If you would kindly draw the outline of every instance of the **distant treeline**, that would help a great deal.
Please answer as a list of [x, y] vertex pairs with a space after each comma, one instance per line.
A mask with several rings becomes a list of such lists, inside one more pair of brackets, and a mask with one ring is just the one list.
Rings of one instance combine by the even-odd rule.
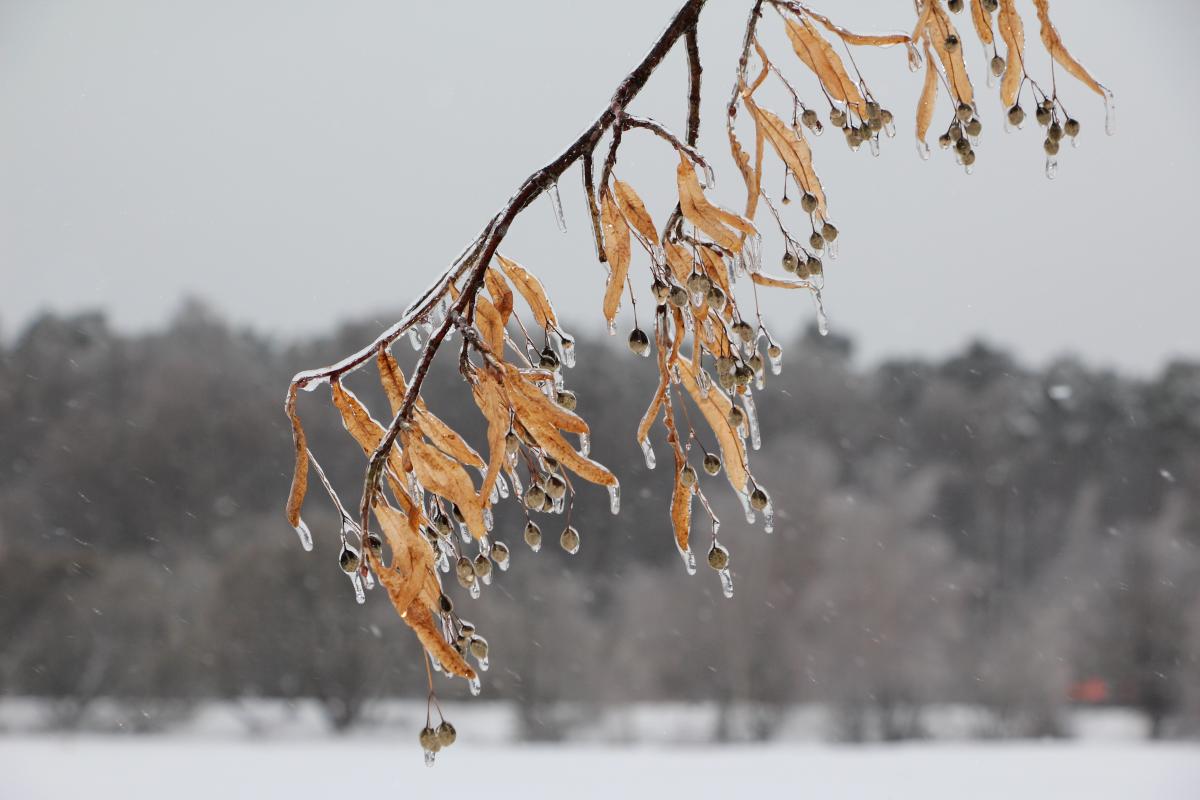
[[[784, 371], [757, 397], [764, 445], [751, 462], [778, 508], [775, 534], [745, 525], [737, 501], [710, 477], [735, 580], [735, 597], [727, 601], [708, 567], [688, 578], [674, 548], [667, 514], [671, 477], [661, 430], [656, 430], [661, 466], [650, 472], [633, 438], [656, 379], [652, 367], [606, 339], [579, 342], [579, 367], [565, 375], [593, 429], [593, 453], [623, 479], [623, 510], [613, 518], [604, 491], [582, 487], [573, 515], [583, 549], [569, 557], [555, 545], [562, 517], [543, 517], [547, 545], [535, 556], [521, 541], [523, 518], [513, 507], [497, 517], [495, 535], [512, 547], [513, 568], [499, 575], [478, 606], [450, 578], [446, 590], [492, 645], [485, 694], [518, 700], [527, 736], [553, 737], [571, 724], [555, 708], [651, 699], [704, 700], [761, 708], [758, 733], [769, 737], [784, 703], [821, 701], [839, 709], [845, 739], [919, 737], [924, 705], [960, 701], [990, 709], [994, 735], [1061, 732], [1062, 710], [1073, 702], [1116, 702], [1145, 710], [1157, 736], [1195, 732], [1200, 714], [1200, 363], [1174, 362], [1151, 380], [1138, 380], [1064, 359], [1038, 372], [981, 343], [941, 362], [896, 360], [866, 371], [852, 365], [848, 340], [808, 334], [784, 349]], [[311, 697], [321, 700], [336, 726], [351, 725], [371, 697], [425, 694], [425, 672], [416, 640], [377, 593], [360, 608], [337, 564], [337, 521], [321, 492], [311, 492], [305, 514], [318, 545], [304, 554], [282, 515], [291, 469], [291, 437], [281, 406], [288, 378], [296, 371], [335, 360], [375, 336], [379, 323], [345, 326], [329, 336], [285, 345], [230, 326], [193, 302], [161, 332], [133, 336], [113, 332], [101, 313], [41, 317], [0, 348], [0, 694], [53, 697], [63, 725], [79, 721], [96, 698], [119, 698], [144, 709], [146, 726], [208, 697]], [[310, 443], [340, 491], [357, 498], [364, 462], [320, 389], [300, 399]], [[452, 363], [438, 364], [426, 385], [426, 401], [482, 447], [482, 422]], [[385, 406], [366, 369], [348, 384], [376, 410]], [[455, 697], [463, 687], [441, 680], [438, 693]], [[394, 351], [408, 365], [414, 355], [403, 340]]]

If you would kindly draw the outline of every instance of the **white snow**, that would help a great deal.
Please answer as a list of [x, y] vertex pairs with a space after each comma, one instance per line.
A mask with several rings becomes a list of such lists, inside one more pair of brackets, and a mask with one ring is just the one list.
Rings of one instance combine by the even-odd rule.
[[425, 768], [414, 737], [362, 737], [292, 740], [88, 736], [0, 738], [0, 797], [27, 800], [56, 800], [67, 797], [193, 800], [248, 797], [299, 800], [345, 796], [427, 797], [470, 786], [474, 796], [531, 800], [542, 798], [740, 798], [771, 790], [786, 797], [837, 798], [919, 798], [923, 800], [1080, 798], [1084, 800], [1163, 799], [1195, 800], [1200, 794], [1200, 747], [1188, 744], [1022, 743], [927, 744], [860, 747], [803, 745], [655, 748], [484, 746], [458, 745], [439, 755], [435, 768]]

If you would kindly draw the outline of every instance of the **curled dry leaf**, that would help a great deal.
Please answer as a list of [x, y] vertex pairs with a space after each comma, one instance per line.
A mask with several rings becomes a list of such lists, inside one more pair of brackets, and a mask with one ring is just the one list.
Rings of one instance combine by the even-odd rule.
[[624, 290], [631, 257], [630, 234], [629, 226], [617, 206], [610, 189], [606, 185], [601, 192], [601, 216], [604, 233], [604, 249], [610, 268], [603, 301], [603, 313], [611, 329], [614, 325], [622, 294]]
[[1007, 47], [1005, 72], [1001, 80], [1001, 102], [1007, 107], [1013, 107], [1017, 102], [1020, 88], [1024, 78], [1024, 50], [1025, 42], [1023, 22], [1015, 7], [1015, 0], [999, 0], [997, 23], [998, 30]]
[[480, 497], [489, 498], [498, 476], [505, 463], [505, 439], [510, 426], [510, 411], [507, 398], [499, 381], [488, 371], [481, 371], [477, 380], [472, 387], [472, 393], [476, 404], [487, 421], [487, 433], [489, 456], [485, 478], [480, 490]]
[[1040, 35], [1044, 45], [1054, 59], [1069, 73], [1093, 91], [1103, 97], [1107, 97], [1107, 92], [1069, 52], [1065, 47], [1057, 30], [1049, 18], [1049, 5], [1048, 0], [1033, 0], [1040, 23]]
[[681, 354], [677, 359], [681, 380], [695, 404], [701, 411], [717, 440], [721, 450], [726, 477], [736, 492], [743, 493], [746, 489], [749, 476], [746, 470], [746, 453], [744, 443], [729, 425], [728, 415], [733, 404], [729, 397], [717, 386], [710, 386], [706, 394], [701, 394], [695, 379], [693, 364]]
[[983, 7], [982, 0], [970, 0], [972, 19], [977, 35], [984, 45], [992, 45], [994, 42], [994, 36], [992, 27], [991, 16]]
[[866, 108], [865, 102], [855, 82], [850, 78], [840, 57], [825, 38], [805, 19], [785, 18], [787, 32], [797, 56], [819, 79], [829, 95], [851, 108], [861, 117], [865, 116]]
[[[332, 380], [330, 384], [332, 399], [342, 418], [344, 426], [367, 456], [372, 455], [383, 438], [385, 431], [382, 425], [373, 419], [366, 408], [353, 393], [343, 387], [340, 381]], [[394, 494], [407, 512], [413, 503], [396, 479], [405, 473], [398, 450], [394, 446], [388, 454], [387, 462], [392, 474], [388, 476]]]
[[558, 329], [558, 321], [552, 306], [539, 279], [531, 273], [515, 262], [497, 253], [496, 258], [505, 274], [529, 306], [539, 326], [545, 329]]
[[684, 216], [723, 249], [736, 253], [741, 249], [742, 239], [735, 231], [748, 235], [757, 235], [757, 230], [748, 220], [711, 204], [705, 196], [691, 163], [681, 156], [677, 172], [677, 179], [681, 209]]
[[488, 267], [485, 273], [485, 284], [495, 306], [501, 317], [502, 325], [506, 326], [514, 308], [514, 300], [513, 295], [504, 276], [493, 267]]
[[[423, 400], [418, 398], [415, 407], [414, 422], [437, 447], [468, 466], [480, 468], [484, 465], [483, 459], [476, 450], [469, 445], [463, 437], [438, 417], [428, 410]], [[393, 415], [397, 413], [403, 403], [407, 388], [403, 373], [395, 359], [386, 348], [380, 348], [376, 361], [378, 373]]]
[[664, 245], [664, 252], [667, 264], [676, 280], [684, 285], [693, 270], [694, 261], [692, 256], [685, 247], [675, 242], [667, 241]]
[[791, 280], [772, 276], [759, 272], [754, 272], [750, 274], [752, 282], [758, 285], [771, 288], [790, 289], [811, 289], [812, 287], [808, 281], [802, 280]]
[[497, 359], [503, 359], [506, 331], [503, 318], [495, 306], [485, 297], [477, 295], [475, 299], [475, 322], [492, 356]]
[[676, 466], [670, 509], [673, 530], [678, 548], [682, 551], [687, 551], [689, 547], [692, 504], [693, 487], [684, 485], [682, 478], [682, 470], [687, 460], [678, 449], [676, 444], [675, 460]]
[[885, 47], [901, 44], [907, 44], [911, 42], [911, 37], [906, 34], [895, 34], [869, 35], [857, 34], [835, 24], [826, 17], [810, 10], [806, 10], [806, 15], [815, 20], [828, 30], [838, 36], [849, 45]]
[[650, 245], [654, 245], [658, 238], [656, 227], [643, 202], [632, 186], [618, 179], [613, 180], [613, 191], [618, 204], [626, 220], [642, 237]]
[[291, 425], [295, 452], [294, 472], [286, 506], [286, 513], [289, 524], [294, 528], [299, 526], [301, 521], [300, 511], [306, 494], [309, 463], [307, 441], [296, 409], [297, 395], [297, 386], [293, 383], [289, 388], [285, 404], [285, 409]]
[[923, 0], [918, 17], [911, 36], [911, 40], [914, 44], [919, 43], [923, 39], [927, 40], [928, 27], [932, 11], [932, 7], [937, 0]]
[[470, 477], [462, 465], [431, 444], [426, 443], [420, 431], [403, 429], [400, 435], [404, 448], [418, 480], [425, 489], [457, 505], [472, 536], [477, 539], [486, 535], [487, 531], [483, 515], [483, 505]]
[[817, 214], [822, 220], [827, 217], [826, 200], [822, 185], [813, 168], [811, 148], [801, 134], [768, 110], [761, 108], [751, 98], [745, 97], [745, 103], [777, 153], [787, 166], [803, 190], [817, 198]]
[[[589, 426], [581, 417], [552, 401], [527, 379], [522, 372], [510, 364], [505, 364], [504, 383], [508, 399], [523, 420], [531, 415], [545, 420], [554, 427], [576, 434], [585, 434], [589, 432]], [[548, 375], [544, 380], [552, 380]]]
[[434, 618], [429, 609], [420, 603], [413, 603], [406, 612], [405, 620], [416, 633], [423, 646], [440, 664], [444, 670], [450, 674], [472, 680], [476, 679], [476, 672], [454, 648], [446, 642], [435, 623]]
[[[419, 531], [419, 525], [391, 506], [381, 502], [375, 504], [373, 510], [377, 521], [391, 549], [392, 561], [388, 566], [373, 564], [375, 571], [399, 614], [407, 620], [406, 613], [414, 602], [421, 602], [430, 607], [435, 606], [441, 593], [441, 586], [436, 573], [432, 550]], [[372, 558], [368, 550], [367, 559]]]
[[937, 69], [931, 54], [927, 40], [923, 45], [926, 63], [926, 72], [923, 87], [918, 104], [916, 116], [916, 135], [918, 140], [924, 144], [936, 107], [938, 83]]
[[958, 39], [958, 34], [948, 14], [942, 7], [939, 0], [931, 0], [930, 5], [931, 12], [929, 19], [930, 34], [928, 38], [942, 63], [952, 91], [958, 103], [973, 105], [974, 101], [972, 85], [967, 72], [961, 44], [953, 48], [948, 47], [946, 41], [952, 36]]
[[658, 357], [659, 382], [650, 404], [639, 423], [636, 435], [638, 442], [645, 442], [648, 438], [650, 430], [665, 401], [670, 384], [670, 373], [666, 364], [673, 363], [682, 343], [682, 338], [677, 336], [670, 343], [669, 347], [665, 347], [664, 334], [660, 332], [658, 336], [658, 345], [656, 349]]

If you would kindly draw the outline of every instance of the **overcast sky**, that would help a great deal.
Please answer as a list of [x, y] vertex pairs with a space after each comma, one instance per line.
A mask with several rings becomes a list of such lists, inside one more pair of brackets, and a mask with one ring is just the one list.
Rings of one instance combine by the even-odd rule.
[[[101, 307], [123, 329], [138, 330], [164, 322], [187, 293], [203, 298], [231, 319], [279, 335], [318, 333], [342, 318], [386, 319], [436, 276], [527, 175], [555, 155], [602, 110], [615, 86], [658, 34], [680, 0], [457, 2], [250, 0], [10, 0], [0, 5], [0, 330], [9, 337], [38, 310]], [[1063, 98], [1084, 126], [1080, 149], [1064, 148], [1058, 181], [1045, 180], [1037, 126], [1006, 136], [998, 100], [979, 83], [986, 131], [975, 175], [965, 176], [946, 153], [922, 163], [913, 147], [912, 118], [921, 78], [907, 71], [902, 48], [863, 54], [858, 64], [901, 128], [879, 158], [848, 152], [838, 134], [815, 141], [817, 164], [841, 233], [841, 259], [829, 265], [826, 296], [833, 330], [853, 336], [865, 356], [944, 353], [979, 335], [1038, 363], [1066, 351], [1147, 374], [1173, 355], [1200, 356], [1200, 261], [1196, 254], [1198, 160], [1196, 143], [1199, 4], [1186, 0], [1056, 0], [1051, 7], [1068, 46], [1118, 96], [1118, 136], [1103, 137], [1103, 104], [1078, 84], [1059, 76]], [[503, 251], [542, 274], [565, 317], [599, 330], [603, 270], [593, 259], [578, 172], [561, 185], [569, 232], [559, 234], [548, 202], [535, 203], [514, 229]], [[727, 97], [748, 0], [712, 0], [701, 21], [706, 118], [700, 143], [718, 166], [718, 198], [736, 207], [741, 183], [726, 154], [721, 109]], [[634, 132], [617, 172], [646, 196], [661, 223], [669, 206], [675, 161], [660, 141]], [[813, 4], [853, 30], [889, 31], [912, 27], [911, 4], [898, 0], [814, 0]], [[682, 52], [676, 52], [634, 108], [682, 130], [685, 88]], [[813, 318], [808, 299], [777, 291], [764, 302], [769, 324], [787, 335]], [[768, 14], [763, 40], [772, 56], [817, 101], [820, 96]], [[965, 49], [978, 75], [984, 62], [972, 34]], [[934, 124], [944, 128], [949, 107], [942, 106]], [[1030, 48], [1039, 46], [1030, 9]], [[777, 244], [768, 239], [769, 262], [778, 260]]]

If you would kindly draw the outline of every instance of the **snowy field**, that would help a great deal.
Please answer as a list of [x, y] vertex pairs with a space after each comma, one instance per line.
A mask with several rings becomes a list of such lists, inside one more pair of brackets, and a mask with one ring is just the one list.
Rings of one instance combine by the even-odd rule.
[[208, 800], [238, 798], [287, 798], [293, 800], [376, 796], [414, 798], [467, 789], [472, 797], [566, 800], [677, 797], [726, 799], [762, 797], [846, 798], [920, 798], [924, 800], [1082, 798], [1086, 800], [1195, 800], [1200, 797], [1200, 746], [1183, 744], [1087, 743], [969, 743], [855, 747], [807, 745], [653, 748], [456, 746], [440, 756], [434, 769], [424, 767], [414, 741], [359, 738], [249, 741], [200, 738], [87, 736], [0, 736], [0, 798], [7, 800], [59, 800], [63, 798]]

